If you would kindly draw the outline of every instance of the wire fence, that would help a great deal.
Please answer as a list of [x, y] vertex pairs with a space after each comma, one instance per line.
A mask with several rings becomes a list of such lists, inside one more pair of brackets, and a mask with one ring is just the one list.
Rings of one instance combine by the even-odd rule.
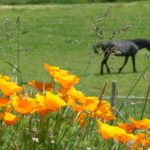
[[[147, 99], [145, 98], [150, 99], [150, 97], [146, 97], [142, 96], [144, 97], [140, 96], [139, 97], [137, 96], [128, 96], [130, 97], [124, 96], [118, 96], [115, 98], [120, 99], [131, 99], [138, 100]], [[111, 99], [112, 96], [104, 96], [103, 98], [107, 99]]]

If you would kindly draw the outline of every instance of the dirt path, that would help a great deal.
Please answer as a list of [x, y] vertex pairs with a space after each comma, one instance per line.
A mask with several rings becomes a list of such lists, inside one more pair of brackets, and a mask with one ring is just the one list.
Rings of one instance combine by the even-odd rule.
[[53, 4], [50, 5], [50, 4], [46, 5], [0, 5], [0, 9], [15, 9], [13, 8], [18, 9], [42, 9], [51, 8], [55, 8], [60, 6], [64, 6], [63, 5], [59, 5]]
[[[0, 9], [15, 9], [13, 8], [18, 9], [44, 9], [49, 8], [47, 9], [55, 8], [64, 7], [65, 5], [65, 7], [69, 6], [67, 7], [74, 5], [89, 5], [87, 4], [66, 4], [68, 5], [62, 4], [26, 4], [24, 5], [0, 5]], [[130, 3], [111, 3], [111, 5], [118, 5], [122, 4], [126, 6], [130, 6], [135, 5], [139, 2], [132, 2]], [[107, 5], [104, 3], [100, 4], [103, 5]], [[110, 5], [110, 3], [106, 3], [109, 5]], [[95, 5], [94, 2], [93, 5]]]

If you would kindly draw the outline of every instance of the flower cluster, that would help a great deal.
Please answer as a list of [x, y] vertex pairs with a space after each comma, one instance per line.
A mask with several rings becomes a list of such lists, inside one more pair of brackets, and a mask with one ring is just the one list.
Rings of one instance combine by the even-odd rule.
[[112, 109], [108, 101], [97, 98], [99, 97], [90, 96], [86, 96], [83, 92], [76, 89], [74, 85], [79, 82], [79, 77], [71, 74], [67, 71], [63, 70], [58, 67], [45, 64], [44, 66], [50, 75], [53, 81], [47, 83], [45, 82], [41, 82], [34, 80], [28, 82], [28, 86], [32, 87], [37, 92], [33, 95], [29, 95], [31, 94], [25, 92], [25, 87], [22, 87], [13, 82], [10, 77], [2, 75], [0, 77], [0, 90], [1, 94], [0, 101], [1, 112], [0, 113], [0, 117], [5, 123], [5, 124], [9, 126], [15, 124], [21, 120], [22, 116], [26, 115], [31, 116], [36, 113], [42, 117], [55, 112], [60, 112], [61, 108], [69, 108], [76, 116], [76, 122], [81, 128], [85, 125], [89, 123], [87, 117], [94, 121], [96, 120], [99, 127], [98, 133], [106, 140], [111, 139], [115, 140], [123, 144], [129, 149], [133, 149], [150, 148], [150, 132], [149, 134], [150, 126], [150, 119], [147, 118], [137, 121], [133, 118], [129, 118], [129, 123], [124, 123], [120, 122], [115, 125], [110, 125], [109, 121], [117, 118], [113, 115]]
[[[47, 64], [45, 64], [45, 68], [49, 73], [53, 79], [52, 82], [47, 83], [43, 82], [39, 82], [35, 80], [28, 82], [28, 85], [32, 87], [37, 90], [37, 93], [33, 96], [29, 96], [25, 91], [23, 87], [17, 85], [15, 82], [11, 81], [11, 78], [7, 76], [0, 76], [0, 90], [2, 94], [1, 93], [0, 103], [0, 107], [5, 108], [1, 115], [1, 117], [7, 125], [11, 125], [18, 121], [20, 117], [18, 116], [23, 115], [31, 115], [36, 112], [40, 114], [41, 115], [45, 115], [48, 113], [52, 112], [56, 112], [62, 107], [63, 107], [67, 106], [72, 108], [75, 112], [80, 113], [80, 114], [85, 113], [85, 115], [89, 115], [91, 117], [99, 117], [105, 121], [108, 121], [115, 118], [111, 112], [111, 108], [108, 102], [103, 100], [100, 100], [96, 97], [91, 97], [85, 96], [82, 92], [77, 90], [73, 85], [79, 82], [79, 77], [76, 76], [69, 73], [68, 71], [60, 69], [59, 67], [51, 66]], [[81, 121], [82, 123], [83, 117], [80, 116], [77, 120], [80, 124]], [[54, 89], [56, 84], [60, 84], [59, 89], [55, 90]]]
[[110, 139], [110, 138], [118, 141], [121, 143], [122, 143], [127, 147], [131, 149], [136, 150], [144, 148], [149, 148], [150, 146], [150, 135], [149, 131], [150, 127], [150, 119], [147, 119], [147, 118], [137, 121], [135, 119], [131, 118], [129, 118], [130, 123], [123, 123], [119, 122], [118, 125], [119, 126], [115, 126], [109, 125], [98, 120], [97, 122], [99, 126], [99, 130], [98, 131], [102, 136], [105, 139]]

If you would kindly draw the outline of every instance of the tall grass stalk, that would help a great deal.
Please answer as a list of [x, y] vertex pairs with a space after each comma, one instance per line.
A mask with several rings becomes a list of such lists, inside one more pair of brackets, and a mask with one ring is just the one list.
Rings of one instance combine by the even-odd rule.
[[150, 80], [149, 78], [149, 82], [148, 89], [146, 95], [146, 96], [143, 108], [142, 110], [140, 119], [143, 119], [144, 114], [148, 100], [148, 99], [150, 92]]
[[132, 87], [129, 91], [126, 97], [127, 100], [129, 96], [132, 92], [136, 86], [142, 78], [147, 71], [149, 70], [150, 66], [150, 65], [148, 65], [139, 77], [133, 85]]
[[17, 69], [18, 67], [17, 71], [17, 83], [20, 83], [20, 72], [18, 70], [20, 70], [20, 17], [18, 16], [16, 21], [17, 35]]

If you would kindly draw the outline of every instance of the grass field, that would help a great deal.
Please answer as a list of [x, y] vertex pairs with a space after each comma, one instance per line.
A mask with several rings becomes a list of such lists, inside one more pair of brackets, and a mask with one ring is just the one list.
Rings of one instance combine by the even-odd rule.
[[[19, 87], [4, 76], [0, 76], [0, 87], [1, 91], [0, 108], [0, 129], [1, 133], [0, 140], [0, 150], [9, 150], [13, 149], [17, 150], [21, 149], [26, 150], [30, 149], [41, 150], [49, 149], [53, 150], [66, 149], [70, 150], [83, 149], [90, 149], [95, 150], [99, 149], [106, 150], [113, 149], [120, 150], [124, 149], [141, 148], [145, 149], [150, 147], [150, 134], [147, 132], [150, 127], [150, 120], [141, 120], [150, 116], [149, 107], [149, 101], [144, 109], [145, 98], [141, 100], [135, 99], [129, 100], [117, 99], [115, 111], [120, 112], [113, 122], [108, 122], [115, 118], [112, 108], [107, 101], [102, 101], [97, 98], [88, 96], [98, 96], [102, 93], [102, 89], [107, 82], [108, 84], [104, 96], [111, 96], [111, 84], [113, 80], [117, 80], [118, 95], [124, 96], [128, 95], [135, 83], [137, 83], [134, 89], [129, 96], [140, 96], [145, 97], [149, 93], [148, 89], [150, 84], [150, 68], [144, 73], [145, 69], [149, 67], [150, 63], [150, 53], [144, 49], [137, 54], [136, 60], [138, 73], [132, 73], [131, 59], [121, 74], [116, 73], [125, 59], [112, 56], [108, 62], [111, 68], [112, 74], [99, 75], [101, 58], [103, 57], [90, 53], [92, 45], [96, 43], [97, 39], [94, 35], [93, 23], [106, 12], [106, 9], [111, 5], [110, 13], [104, 23], [104, 38], [106, 41], [115, 29], [116, 32], [128, 25], [132, 27], [126, 32], [122, 32], [115, 37], [115, 39], [131, 39], [140, 38], [149, 39], [149, 28], [150, 22], [149, 17], [150, 11], [149, 6], [150, 2], [134, 2], [132, 3], [114, 3], [96, 4], [38, 5], [0, 6], [0, 63], [1, 65], [0, 70], [1, 74], [13, 76], [15, 71], [13, 67], [19, 63], [23, 83], [34, 79], [40, 81], [46, 81], [51, 82], [55, 80], [57, 83], [49, 85], [52, 87], [56, 85], [54, 89], [45, 92], [46, 88], [39, 90], [37, 95], [37, 90]], [[70, 87], [79, 80], [75, 76], [73, 81], [68, 82], [71, 76], [61, 70], [56, 72], [47, 65], [47, 72], [44, 67], [44, 63], [60, 67], [80, 77], [80, 81], [75, 88], [84, 92], [86, 96], [78, 91], [70, 91]], [[120, 121], [126, 123], [132, 127], [131, 135], [116, 124]], [[124, 106], [120, 111], [121, 102], [126, 102]], [[129, 116], [133, 117], [138, 120], [141, 119], [139, 122], [129, 118]], [[48, 70], [52, 77], [49, 77]], [[100, 130], [100, 135], [96, 132]], [[60, 84], [62, 88], [60, 92]], [[104, 139], [109, 138], [109, 140]]]
[[[103, 4], [91, 4], [59, 5], [43, 5], [9, 6], [0, 6], [0, 33], [1, 43], [0, 47], [1, 51], [1, 58], [12, 64], [16, 64], [17, 38], [17, 31], [15, 25], [17, 17], [19, 16], [21, 21], [20, 38], [20, 48], [21, 52], [20, 56], [22, 76], [24, 82], [34, 79], [41, 81], [48, 81], [48, 76], [43, 67], [44, 62], [52, 65], [56, 65], [68, 70], [72, 73], [78, 75], [81, 79], [80, 83], [76, 86], [88, 95], [94, 95], [99, 96], [100, 90], [107, 81], [108, 85], [105, 94], [111, 96], [111, 82], [116, 79], [117, 83], [119, 95], [123, 95], [126, 96], [129, 92], [134, 84], [138, 79], [150, 62], [149, 58], [150, 54], [148, 51], [144, 50], [140, 51], [137, 55], [137, 65], [138, 73], [132, 73], [131, 59], [121, 74], [117, 74], [118, 69], [125, 59], [112, 56], [108, 62], [111, 67], [112, 74], [99, 75], [99, 73], [102, 56], [94, 55], [91, 59], [88, 54], [91, 50], [92, 45], [96, 42], [93, 31], [93, 22], [103, 15], [107, 8], [111, 5], [112, 7], [108, 18], [105, 23], [105, 34], [106, 40], [113, 30], [121, 28], [127, 25], [132, 25], [131, 29], [125, 33], [116, 36], [116, 39], [121, 39], [144, 38], [149, 39], [149, 27], [150, 23], [149, 18], [149, 2], [134, 2], [132, 3], [119, 3], [113, 4], [109, 3]], [[139, 96], [146, 96], [146, 94], [149, 82], [150, 68], [140, 80], [133, 91], [130, 95]], [[12, 74], [12, 67], [10, 66], [1, 59], [0, 61], [1, 65], [0, 70], [1, 74]], [[4, 32], [4, 26], [6, 26], [6, 32]], [[90, 61], [90, 65], [88, 65], [88, 61]], [[87, 65], [88, 69], [86, 71]]]

